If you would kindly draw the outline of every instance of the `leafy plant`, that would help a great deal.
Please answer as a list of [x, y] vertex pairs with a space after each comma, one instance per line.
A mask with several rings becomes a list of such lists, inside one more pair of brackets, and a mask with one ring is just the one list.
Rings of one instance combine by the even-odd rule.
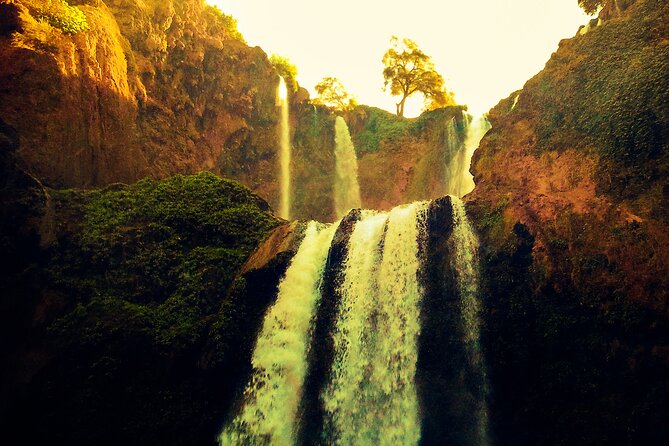
[[336, 77], [325, 77], [314, 87], [319, 96], [314, 102], [314, 103], [328, 106], [340, 110], [352, 110], [357, 104], [355, 100], [346, 90], [341, 82]]
[[65, 33], [73, 35], [79, 32], [89, 30], [90, 28], [85, 14], [81, 9], [76, 6], [72, 6], [65, 0], [45, 0], [44, 4], [36, 9], [36, 18], [47, 23], [53, 27], [59, 29]]
[[391, 48], [383, 55], [383, 64], [384, 88], [389, 90], [392, 95], [400, 97], [400, 101], [396, 104], [398, 116], [403, 117], [405, 102], [408, 97], [416, 93], [423, 94], [426, 104], [426, 109], [432, 109], [455, 104], [452, 95], [444, 85], [444, 79], [436, 70], [432, 58], [422, 51], [415, 42], [408, 38], [400, 39], [394, 35], [391, 39]]
[[205, 8], [206, 17], [212, 34], [216, 34], [222, 32], [234, 39], [245, 42], [243, 35], [239, 32], [238, 27], [237, 20], [233, 17], [222, 12], [217, 6], [211, 5], [206, 5]]
[[296, 78], [298, 72], [296, 67], [287, 57], [276, 54], [272, 54], [270, 57], [270, 62], [274, 67], [280, 76], [282, 76], [284, 79], [288, 88], [293, 92], [297, 91], [298, 86]]

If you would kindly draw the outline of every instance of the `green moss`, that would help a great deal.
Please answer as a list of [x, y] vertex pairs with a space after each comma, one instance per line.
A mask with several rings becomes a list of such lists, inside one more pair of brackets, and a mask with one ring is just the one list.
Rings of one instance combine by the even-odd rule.
[[354, 135], [354, 144], [358, 153], [375, 152], [379, 149], [381, 141], [387, 141], [391, 143], [403, 137], [409, 136], [410, 132], [411, 124], [409, 119], [397, 116], [384, 110], [373, 107], [363, 106], [358, 106], [367, 113], [367, 119], [363, 130]]
[[294, 215], [306, 216], [321, 221], [331, 221], [335, 219], [332, 194], [333, 174], [335, 169], [334, 148], [334, 127], [335, 117], [326, 106], [303, 104], [298, 106], [297, 111], [293, 116], [297, 119], [292, 138], [293, 152], [293, 181], [300, 186], [293, 189], [293, 209]]
[[401, 117], [378, 108], [361, 105], [355, 108], [356, 113], [363, 112], [366, 116], [364, 127], [353, 135], [354, 144], [358, 153], [375, 152], [385, 144], [390, 146], [407, 137], [420, 138], [427, 134], [436, 137], [435, 144], [443, 143], [443, 132], [435, 131], [435, 127], [446, 127], [440, 124], [448, 122], [451, 118], [456, 118], [457, 129], [464, 134], [464, 125], [463, 116], [464, 106], [450, 106], [423, 113], [418, 117], [412, 119]]
[[51, 270], [55, 281], [72, 285], [81, 277], [77, 291], [83, 296], [113, 296], [124, 301], [161, 304], [170, 301], [173, 307], [175, 295], [189, 299], [204, 312], [212, 312], [220, 294], [207, 288], [213, 278], [222, 291], [228, 286], [235, 273], [250, 252], [276, 223], [263, 202], [240, 184], [205, 173], [192, 176], [176, 176], [163, 181], [145, 180], [130, 186], [111, 187], [106, 190], [85, 192], [55, 191], [53, 195], [69, 219], [79, 211], [83, 211], [79, 230], [59, 246]]
[[[236, 274], [251, 252], [278, 222], [270, 213], [266, 203], [237, 182], [221, 179], [210, 173], [188, 176], [177, 176], [163, 180], [144, 180], [132, 185], [113, 185], [104, 190], [86, 191], [51, 191], [59, 230], [58, 242], [51, 248], [44, 270], [43, 287], [58, 308], [46, 325], [45, 342], [52, 347], [53, 357], [33, 386], [39, 395], [32, 400], [40, 409], [31, 411], [30, 418], [61, 435], [60, 442], [66, 444], [115, 444], [109, 433], [122, 431], [123, 444], [184, 444], [190, 441], [204, 445], [218, 427], [232, 384], [221, 375], [206, 385], [201, 384], [204, 374], [197, 364], [213, 321], [219, 321], [222, 338], [231, 342], [236, 339], [229, 326], [236, 314], [219, 314], [231, 310], [223, 303]], [[235, 351], [235, 345], [217, 346], [223, 352]], [[67, 419], [77, 423], [77, 428], [67, 428]], [[195, 428], [198, 439], [187, 438]], [[224, 364], [232, 360], [227, 356], [221, 359]], [[185, 429], [182, 423], [187, 423], [194, 428]]]

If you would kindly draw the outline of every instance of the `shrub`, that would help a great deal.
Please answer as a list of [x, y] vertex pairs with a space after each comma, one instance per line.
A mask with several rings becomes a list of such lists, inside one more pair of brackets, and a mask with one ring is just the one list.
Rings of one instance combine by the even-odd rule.
[[36, 18], [47, 23], [53, 27], [57, 28], [67, 34], [73, 34], [90, 29], [85, 13], [81, 9], [76, 6], [72, 6], [65, 0], [45, 0], [44, 5], [39, 7], [36, 12]]
[[233, 17], [222, 12], [217, 6], [211, 5], [205, 5], [206, 18], [211, 32], [213, 33], [224, 32], [227, 36], [245, 43], [245, 40], [238, 28], [237, 20]]

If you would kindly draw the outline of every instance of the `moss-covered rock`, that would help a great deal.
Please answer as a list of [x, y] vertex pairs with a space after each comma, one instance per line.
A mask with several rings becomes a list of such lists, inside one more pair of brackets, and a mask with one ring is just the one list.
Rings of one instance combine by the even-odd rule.
[[[54, 229], [55, 241], [42, 250], [37, 249], [24, 267], [25, 282], [13, 284], [34, 302], [32, 312], [18, 312], [12, 293], [2, 299], [8, 313], [27, 318], [27, 329], [11, 333], [22, 335], [19, 351], [8, 359], [15, 374], [3, 418], [9, 436], [29, 445], [47, 442], [62, 444], [211, 444], [236, 387], [226, 379], [225, 363], [236, 363], [238, 356], [253, 345], [243, 345], [228, 331], [239, 332], [241, 314], [225, 302], [233, 279], [252, 251], [278, 223], [265, 202], [238, 183], [205, 173], [193, 176], [178, 176], [159, 181], [145, 180], [132, 185], [114, 185], [100, 191], [50, 190], [49, 212], [42, 211], [42, 220], [50, 219], [49, 226]], [[204, 361], [207, 339], [213, 323], [230, 345], [217, 346], [225, 354], [216, 361]]]

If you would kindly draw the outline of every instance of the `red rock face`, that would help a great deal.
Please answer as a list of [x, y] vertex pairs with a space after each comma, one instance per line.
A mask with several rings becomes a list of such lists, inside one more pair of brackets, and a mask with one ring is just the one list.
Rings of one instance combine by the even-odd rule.
[[23, 166], [49, 185], [57, 187], [91, 187], [119, 181], [130, 182], [146, 176], [157, 177], [208, 170], [220, 173], [235, 169], [234, 176], [273, 201], [275, 187], [273, 170], [262, 165], [273, 162], [275, 125], [274, 94], [277, 77], [264, 52], [227, 35], [223, 26], [201, 0], [157, 2], [118, 1], [94, 2], [79, 6], [86, 14], [90, 30], [69, 35], [36, 19], [36, 1], [19, 0], [3, 7], [3, 32], [0, 38], [0, 59], [7, 62], [0, 67], [0, 119], [18, 131], [20, 138], [19, 158]]
[[121, 38], [118, 28], [107, 11], [89, 15], [91, 31], [69, 37], [45, 24], [34, 20], [28, 9], [19, 4], [11, 4], [12, 9], [18, 17], [21, 32], [5, 35], [0, 42], [0, 59], [13, 63], [3, 63], [0, 72], [0, 79], [4, 87], [1, 93], [0, 117], [19, 132], [20, 140], [19, 154], [24, 167], [51, 184], [66, 185], [88, 185], [104, 183], [114, 179], [127, 181], [138, 177], [146, 164], [137, 150], [136, 133], [133, 129], [138, 109], [129, 91], [126, 60], [119, 43]]
[[[493, 129], [482, 141], [472, 163], [477, 188], [468, 198], [474, 208], [501, 211], [501, 226], [490, 232], [500, 243], [504, 230], [508, 233], [515, 222], [525, 224], [536, 237], [533, 254], [549, 271], [564, 274], [580, 286], [617, 287], [619, 292], [666, 314], [667, 281], [664, 273], [669, 267], [669, 223], [664, 206], [666, 199], [663, 187], [667, 173], [667, 130], [669, 123], [666, 90], [653, 88], [667, 82], [666, 41], [661, 36], [666, 26], [669, 9], [654, 2], [638, 1], [611, 18], [585, 34], [563, 41], [542, 72], [527, 82], [524, 88], [498, 104], [489, 114]], [[609, 267], [598, 267], [586, 274], [576, 260], [598, 256]], [[608, 47], [603, 43], [616, 41], [616, 48]]]
[[[19, 160], [23, 168], [51, 187], [97, 187], [116, 182], [133, 182], [144, 177], [162, 178], [179, 173], [192, 173], [204, 170], [241, 181], [269, 202], [275, 210], [279, 202], [278, 171], [278, 111], [275, 100], [278, 77], [264, 52], [230, 36], [218, 17], [200, 0], [141, 1], [116, 0], [76, 2], [86, 15], [90, 29], [70, 36], [38, 19], [39, 0], [18, 0], [3, 5], [0, 41], [0, 60], [9, 61], [0, 65], [0, 119], [18, 132], [20, 140]], [[441, 196], [444, 176], [443, 142], [437, 134], [440, 123], [432, 122], [421, 135], [387, 138], [380, 129], [378, 151], [359, 147], [361, 189], [364, 207], [384, 209], [415, 200]], [[308, 104], [308, 92], [300, 88], [291, 98], [291, 138], [293, 146], [293, 216], [304, 219], [333, 220], [334, 112]], [[352, 135], [365, 129], [367, 117], [350, 113]]]

